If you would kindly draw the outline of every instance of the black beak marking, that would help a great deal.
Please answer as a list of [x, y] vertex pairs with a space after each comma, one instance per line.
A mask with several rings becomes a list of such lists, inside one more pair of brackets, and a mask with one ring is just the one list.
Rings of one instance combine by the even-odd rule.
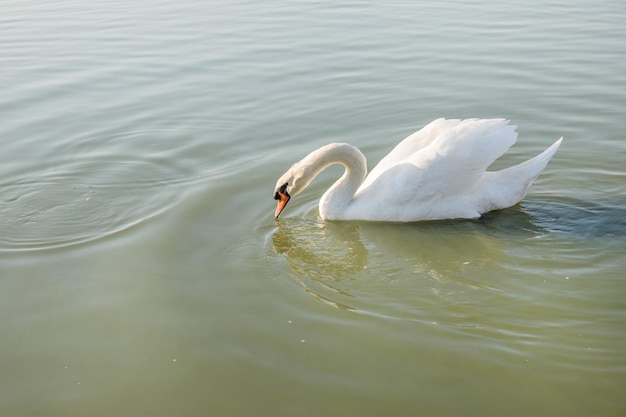
[[287, 196], [288, 197], [290, 197], [289, 192], [288, 194], [287, 189], [288, 183], [284, 183], [275, 194], [274, 197], [275, 200], [279, 200], [280, 198], [280, 194], [283, 194]]

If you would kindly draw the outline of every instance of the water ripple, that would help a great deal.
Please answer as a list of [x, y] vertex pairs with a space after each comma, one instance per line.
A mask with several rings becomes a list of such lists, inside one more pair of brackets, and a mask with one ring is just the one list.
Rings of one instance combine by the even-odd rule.
[[0, 251], [19, 251], [58, 248], [92, 241], [126, 230], [160, 214], [176, 204], [182, 186], [194, 180], [197, 175], [198, 164], [184, 165], [174, 158], [170, 160], [160, 154], [167, 135], [163, 132], [135, 132], [110, 136], [93, 136], [74, 139], [65, 144], [59, 143], [50, 147], [47, 160], [37, 167], [31, 166], [5, 174], [5, 181], [0, 184], [0, 226], [2, 230], [0, 237]]

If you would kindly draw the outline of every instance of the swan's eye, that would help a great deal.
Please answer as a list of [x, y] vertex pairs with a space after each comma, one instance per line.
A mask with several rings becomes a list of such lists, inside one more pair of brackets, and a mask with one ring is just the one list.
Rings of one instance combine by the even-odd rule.
[[282, 185], [280, 189], [280, 193], [287, 194], [287, 189], [288, 183], [286, 183]]

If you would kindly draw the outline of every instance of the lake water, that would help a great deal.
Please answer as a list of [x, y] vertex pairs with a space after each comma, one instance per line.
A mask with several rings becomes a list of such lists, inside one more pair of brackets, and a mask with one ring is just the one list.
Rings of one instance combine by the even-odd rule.
[[[0, 325], [0, 415], [9, 416], [626, 416], [626, 139], [626, 2], [573, 0], [477, 2], [157, 1], [4, 1], [0, 18]], [[564, 144], [522, 203], [479, 220], [397, 224], [323, 222], [318, 218], [317, 200], [342, 170], [331, 168], [292, 202], [278, 221], [273, 218], [275, 181], [290, 165], [318, 146], [337, 140], [361, 147], [371, 167], [401, 139], [437, 117], [505, 117], [518, 126], [519, 141], [495, 166], [504, 167], [534, 156], [564, 135]]]

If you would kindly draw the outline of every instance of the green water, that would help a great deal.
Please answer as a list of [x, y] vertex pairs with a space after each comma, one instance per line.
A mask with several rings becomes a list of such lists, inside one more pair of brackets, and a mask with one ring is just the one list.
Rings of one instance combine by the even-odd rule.
[[[474, 2], [193, 2], [5, 2], [0, 15], [0, 143], [0, 414], [8, 416], [544, 416], [624, 416], [626, 376], [626, 188], [624, 122], [626, 115], [626, 7], [619, 2]], [[326, 171], [275, 220], [273, 190], [277, 178], [294, 162], [317, 147], [332, 141], [350, 142], [364, 151], [371, 167], [401, 139], [437, 117], [505, 117], [518, 126], [519, 141], [494, 167], [510, 166], [536, 154], [564, 135], [564, 144], [521, 204], [474, 221], [450, 221], [413, 224], [325, 223], [318, 218], [317, 201], [341, 170]]]

